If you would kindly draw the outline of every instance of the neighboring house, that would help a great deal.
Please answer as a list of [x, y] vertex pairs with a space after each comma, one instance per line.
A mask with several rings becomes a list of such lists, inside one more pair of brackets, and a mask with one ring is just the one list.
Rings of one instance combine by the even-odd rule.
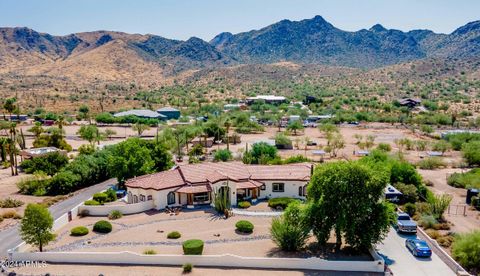
[[168, 121], [169, 120], [172, 119], [176, 119], [180, 118], [181, 114], [179, 110], [171, 107], [162, 107], [164, 108], [157, 109], [157, 111], [156, 112], [166, 117]]
[[407, 106], [405, 107], [413, 108], [421, 104], [421, 100], [416, 98], [405, 98], [398, 101], [401, 106]]
[[28, 120], [28, 115], [20, 115], [14, 114], [10, 115], [4, 114], [0, 114], [0, 118], [3, 118], [9, 121], [24, 121]]
[[67, 153], [67, 151], [58, 149], [59, 148], [53, 147], [44, 147], [40, 148], [35, 148], [22, 150], [20, 151], [20, 155], [22, 158], [23, 159], [30, 159], [34, 157], [44, 156], [44, 155], [55, 152], [59, 152], [61, 154], [66, 155]]
[[130, 110], [116, 113], [112, 116], [116, 117], [133, 116], [134, 116], [142, 118], [151, 119], [156, 119], [165, 120], [168, 118], [167, 117], [154, 111], [146, 109], [134, 109]]
[[142, 176], [127, 180], [126, 185], [128, 192], [128, 203], [136, 203], [144, 201], [153, 200], [156, 209], [162, 209], [175, 206], [185, 206], [192, 208], [197, 205], [213, 205], [215, 193], [222, 189], [227, 189], [231, 204], [235, 205], [241, 200], [252, 200], [281, 197], [291, 197], [304, 199], [306, 195], [306, 187], [310, 179], [311, 171], [311, 164], [271, 165], [248, 165], [237, 162], [220, 162], [218, 163], [208, 163], [181, 165], [172, 170]]
[[279, 104], [284, 103], [286, 102], [286, 98], [282, 96], [266, 95], [257, 95], [259, 96], [252, 97], [248, 97], [246, 100], [247, 105], [250, 105], [256, 103], [254, 102], [262, 101], [269, 104]]
[[214, 142], [214, 137], [210, 137], [206, 138], [202, 137], [197, 137], [191, 141], [193, 147], [194, 146], [198, 144], [205, 148], [210, 148], [213, 146]]

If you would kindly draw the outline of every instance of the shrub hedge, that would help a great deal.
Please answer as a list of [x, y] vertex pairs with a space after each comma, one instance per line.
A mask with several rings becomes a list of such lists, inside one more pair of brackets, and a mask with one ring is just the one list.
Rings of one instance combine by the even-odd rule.
[[108, 216], [109, 219], [113, 220], [121, 218], [124, 215], [118, 210], [113, 210]]
[[236, 230], [242, 233], [252, 233], [254, 228], [254, 226], [250, 221], [244, 220], [240, 220], [235, 224]]
[[204, 242], [202, 240], [196, 239], [193, 239], [183, 242], [182, 246], [184, 254], [187, 255], [202, 255], [204, 246]]
[[88, 228], [87, 228], [83, 226], [79, 226], [71, 229], [71, 236], [83, 236], [88, 234], [89, 232]]
[[84, 202], [84, 205], [88, 206], [92, 206], [93, 204], [93, 206], [97, 205], [101, 205], [100, 204], [98, 201], [94, 200], [88, 200]]
[[251, 205], [251, 203], [247, 201], [242, 201], [238, 203], [238, 207], [241, 208], [246, 209], [244, 208], [249, 208]]
[[286, 209], [287, 206], [291, 203], [295, 201], [299, 201], [298, 199], [286, 197], [281, 197], [277, 198], [273, 198], [268, 200], [268, 206], [272, 208], [276, 209], [279, 207], [283, 208], [281, 209]]
[[93, 231], [100, 233], [110, 233], [112, 230], [112, 226], [110, 222], [104, 220], [100, 220], [94, 224]]

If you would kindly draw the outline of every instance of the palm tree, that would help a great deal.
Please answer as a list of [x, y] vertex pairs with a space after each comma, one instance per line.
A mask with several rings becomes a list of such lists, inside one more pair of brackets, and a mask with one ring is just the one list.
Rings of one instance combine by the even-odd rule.
[[36, 139], [38, 139], [43, 132], [45, 132], [45, 130], [42, 126], [42, 123], [40, 122], [35, 122], [34, 126], [33, 126], [29, 129], [26, 131], [33, 133]]

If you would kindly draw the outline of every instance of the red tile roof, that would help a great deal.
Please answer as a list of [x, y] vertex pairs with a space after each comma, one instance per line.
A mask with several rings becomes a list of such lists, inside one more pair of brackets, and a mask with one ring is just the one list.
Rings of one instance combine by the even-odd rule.
[[289, 180], [308, 181], [310, 178], [310, 164], [271, 165], [248, 165], [238, 162], [220, 162], [218, 163], [208, 163], [181, 165], [177, 168], [173, 170], [143, 176], [131, 179], [126, 182], [126, 187], [160, 190], [194, 184], [205, 184], [214, 183], [223, 180], [229, 180], [237, 182], [249, 182], [249, 184], [243, 183], [246, 186], [258, 186], [262, 185], [261, 181], [266, 180]]

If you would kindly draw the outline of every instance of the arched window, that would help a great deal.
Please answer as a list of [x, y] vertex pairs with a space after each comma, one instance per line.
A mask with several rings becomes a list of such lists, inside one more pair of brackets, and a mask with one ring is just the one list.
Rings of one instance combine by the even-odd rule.
[[145, 201], [145, 196], [144, 195], [140, 195], [140, 200], [141, 202]]
[[298, 194], [299, 196], [303, 196], [304, 195], [303, 192], [303, 187], [301, 186], [299, 187], [298, 188]]
[[138, 203], [138, 197], [139, 196], [135, 195], [133, 197], [133, 203]]
[[133, 196], [131, 192], [128, 192], [128, 196], [127, 200], [128, 198], [128, 202], [130, 205], [133, 201]]
[[305, 196], [306, 198], [307, 194], [307, 186], [306, 184], [303, 188], [303, 196]]
[[148, 195], [147, 197], [147, 201], [149, 201], [153, 199], [152, 195]]
[[170, 205], [175, 204], [175, 193], [173, 192], [169, 192], [167, 195], [167, 205]]

